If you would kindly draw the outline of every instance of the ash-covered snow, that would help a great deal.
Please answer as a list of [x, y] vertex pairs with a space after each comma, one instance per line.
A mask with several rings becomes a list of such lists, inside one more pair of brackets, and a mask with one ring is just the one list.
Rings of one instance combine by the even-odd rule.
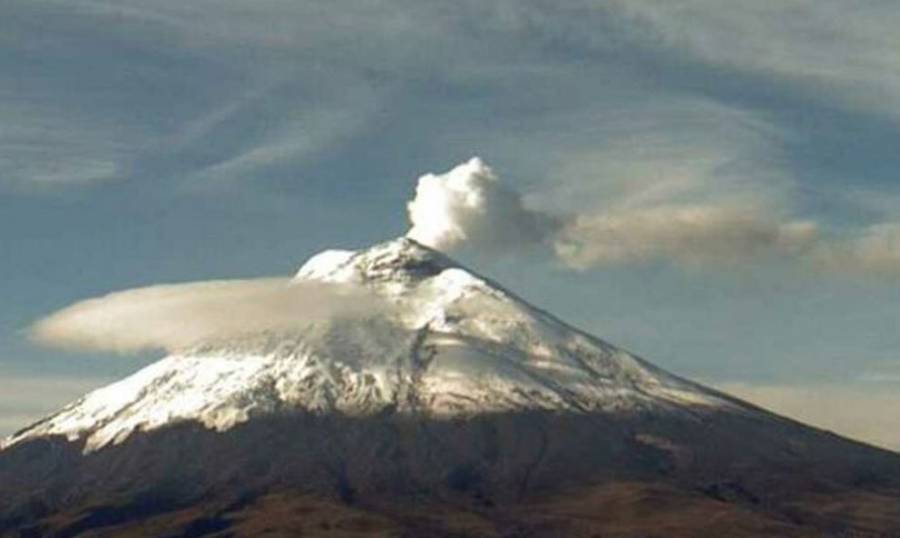
[[293, 334], [263, 334], [234, 341], [213, 343], [164, 358], [125, 379], [92, 392], [53, 415], [4, 441], [3, 447], [40, 436], [62, 435], [71, 440], [84, 439], [86, 452], [125, 440], [132, 432], [151, 430], [182, 421], [196, 421], [220, 431], [262, 415], [300, 411], [360, 416], [389, 413], [419, 414], [436, 418], [539, 409], [560, 412], [633, 412], [652, 409], [676, 412], [739, 406], [733, 400], [667, 373], [631, 355], [582, 332], [533, 307], [497, 285], [464, 268], [446, 256], [405, 237], [361, 251], [327, 251], [311, 258], [298, 272], [294, 281], [334, 282], [363, 286], [393, 307], [366, 315], [319, 322]]

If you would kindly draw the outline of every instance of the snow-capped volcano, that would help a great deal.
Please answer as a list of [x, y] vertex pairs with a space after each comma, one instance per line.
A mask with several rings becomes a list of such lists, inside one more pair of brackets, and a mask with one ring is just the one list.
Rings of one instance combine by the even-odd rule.
[[[0, 452], [0, 536], [76, 536], [96, 530], [110, 536], [266, 535], [267, 529], [287, 535], [346, 535], [345, 529], [375, 529], [392, 520], [405, 536], [646, 536], [668, 528], [667, 536], [899, 536], [900, 457], [781, 418], [677, 377], [566, 324], [434, 250], [403, 237], [359, 252], [328, 251], [311, 258], [293, 278], [275, 283], [276, 297], [302, 290], [339, 290], [347, 295], [310, 294], [332, 306], [354, 301], [353, 308], [323, 308], [328, 315], [304, 316], [311, 303], [289, 301], [288, 315], [302, 317], [301, 323], [268, 325], [247, 321], [240, 335], [231, 332], [179, 351], [121, 381], [95, 391], [7, 440]], [[262, 302], [247, 310], [230, 300], [236, 317], [272, 304], [268, 286]], [[359, 513], [381, 519], [360, 527]], [[350, 507], [360, 511], [345, 522], [339, 515]]]
[[442, 417], [536, 409], [569, 412], [627, 412], [643, 410], [738, 406], [732, 400], [671, 375], [627, 353], [575, 329], [533, 307], [492, 282], [464, 268], [446, 256], [405, 237], [360, 251], [326, 251], [311, 258], [290, 282], [324, 282], [360, 286], [386, 304], [369, 314], [323, 320], [289, 334], [257, 334], [230, 341], [211, 343], [167, 357], [125, 379], [95, 391], [9, 439], [6, 446], [45, 435], [64, 435], [70, 440], [85, 440], [87, 452], [125, 439], [134, 432], [151, 430], [182, 421], [196, 421], [221, 432], [256, 416], [300, 410], [356, 416], [389, 413], [406, 413]]

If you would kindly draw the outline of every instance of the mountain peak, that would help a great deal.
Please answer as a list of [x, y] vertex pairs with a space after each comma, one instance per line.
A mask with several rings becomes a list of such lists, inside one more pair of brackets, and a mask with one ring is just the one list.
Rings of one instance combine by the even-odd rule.
[[[379, 507], [410, 521], [398, 508], [427, 503], [472, 511], [448, 512], [455, 522], [444, 527], [427, 522], [405, 534], [419, 536], [460, 529], [457, 514], [495, 518], [478, 537], [509, 527], [515, 535], [532, 531], [520, 523], [527, 514], [537, 513], [534, 535], [570, 535], [609, 510], [609, 499], [635, 498], [640, 505], [626, 510], [647, 519], [647, 498], [678, 509], [673, 522], [696, 512], [703, 526], [680, 535], [709, 535], [707, 512], [714, 510], [726, 536], [744, 527], [748, 514], [769, 514], [752, 536], [779, 534], [783, 521], [820, 522], [822, 532], [781, 532], [790, 536], [826, 536], [844, 530], [831, 506], [806, 514], [796, 500], [806, 494], [810, 506], [822, 506], [822, 492], [832, 493], [856, 519], [867, 537], [876, 513], [895, 518], [900, 459], [779, 418], [671, 374], [567, 324], [414, 240], [402, 238], [357, 251], [327, 250], [308, 260], [294, 279], [312, 287], [354, 288], [373, 299], [352, 315], [327, 315], [284, 332], [248, 332], [246, 339], [170, 355], [127, 378], [97, 390], [0, 443], [0, 531], [26, 529], [33, 535], [70, 536], [95, 529], [117, 535], [124, 517], [140, 519], [134, 533], [160, 535], [160, 507], [187, 527], [164, 535], [195, 535], [198, 529], [248, 535], [286, 514], [284, 498], [300, 498], [303, 518], [331, 522], [333, 514], [310, 512], [310, 494], [335, 496], [357, 507]], [[276, 495], [275, 511], [259, 517], [260, 526], [245, 526], [247, 510], [264, 505], [257, 494]], [[571, 525], [573, 501], [593, 503]], [[670, 528], [665, 519], [653, 517], [651, 526]], [[548, 517], [548, 510], [564, 510], [565, 517]]]
[[441, 274], [444, 270], [461, 267], [456, 262], [444, 254], [420, 243], [413, 239], [404, 236], [360, 251], [336, 250], [327, 250], [312, 257], [302, 266], [295, 276], [295, 280], [310, 280], [328, 282], [366, 284], [391, 282], [401, 284], [417, 283]]
[[222, 432], [256, 417], [289, 412], [365, 416], [395, 413], [434, 417], [463, 416], [543, 410], [558, 413], [633, 413], [651, 410], [691, 415], [699, 408], [733, 408], [736, 404], [726, 397], [663, 371], [626, 352], [571, 327], [467, 269], [440, 252], [405, 237], [358, 251], [329, 250], [312, 257], [298, 272], [293, 281], [360, 285], [387, 305], [360, 316], [330, 318], [285, 335], [266, 335], [265, 345], [212, 346], [196, 352], [171, 355], [125, 379], [90, 394], [12, 438], [6, 444], [49, 435], [63, 435], [72, 440], [85, 440], [88, 451], [125, 440], [135, 431], [156, 429], [188, 420]]

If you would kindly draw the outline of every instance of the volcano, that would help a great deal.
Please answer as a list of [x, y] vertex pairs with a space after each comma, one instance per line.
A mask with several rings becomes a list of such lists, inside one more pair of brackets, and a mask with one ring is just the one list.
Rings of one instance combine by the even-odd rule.
[[5, 536], [534, 536], [671, 537], [704, 536], [900, 536], [900, 456], [786, 419], [668, 372], [569, 325], [447, 257], [406, 237], [359, 251], [327, 251], [311, 258], [287, 285], [316, 283], [358, 286], [387, 306], [365, 314], [321, 320], [294, 331], [257, 333], [203, 343], [171, 355], [125, 379], [91, 393], [4, 441], [0, 453], [0, 533]]

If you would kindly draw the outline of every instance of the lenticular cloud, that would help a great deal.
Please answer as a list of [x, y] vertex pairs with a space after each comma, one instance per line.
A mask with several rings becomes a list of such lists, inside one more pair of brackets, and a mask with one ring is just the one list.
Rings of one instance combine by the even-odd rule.
[[76, 303], [37, 322], [31, 329], [31, 337], [39, 343], [69, 349], [126, 353], [147, 350], [163, 349], [174, 352], [206, 342], [264, 332], [280, 332], [304, 327], [313, 322], [342, 316], [373, 315], [384, 306], [372, 296], [355, 287], [334, 284], [298, 282], [283, 278], [261, 278], [242, 280], [224, 280], [153, 286], [117, 292]]

